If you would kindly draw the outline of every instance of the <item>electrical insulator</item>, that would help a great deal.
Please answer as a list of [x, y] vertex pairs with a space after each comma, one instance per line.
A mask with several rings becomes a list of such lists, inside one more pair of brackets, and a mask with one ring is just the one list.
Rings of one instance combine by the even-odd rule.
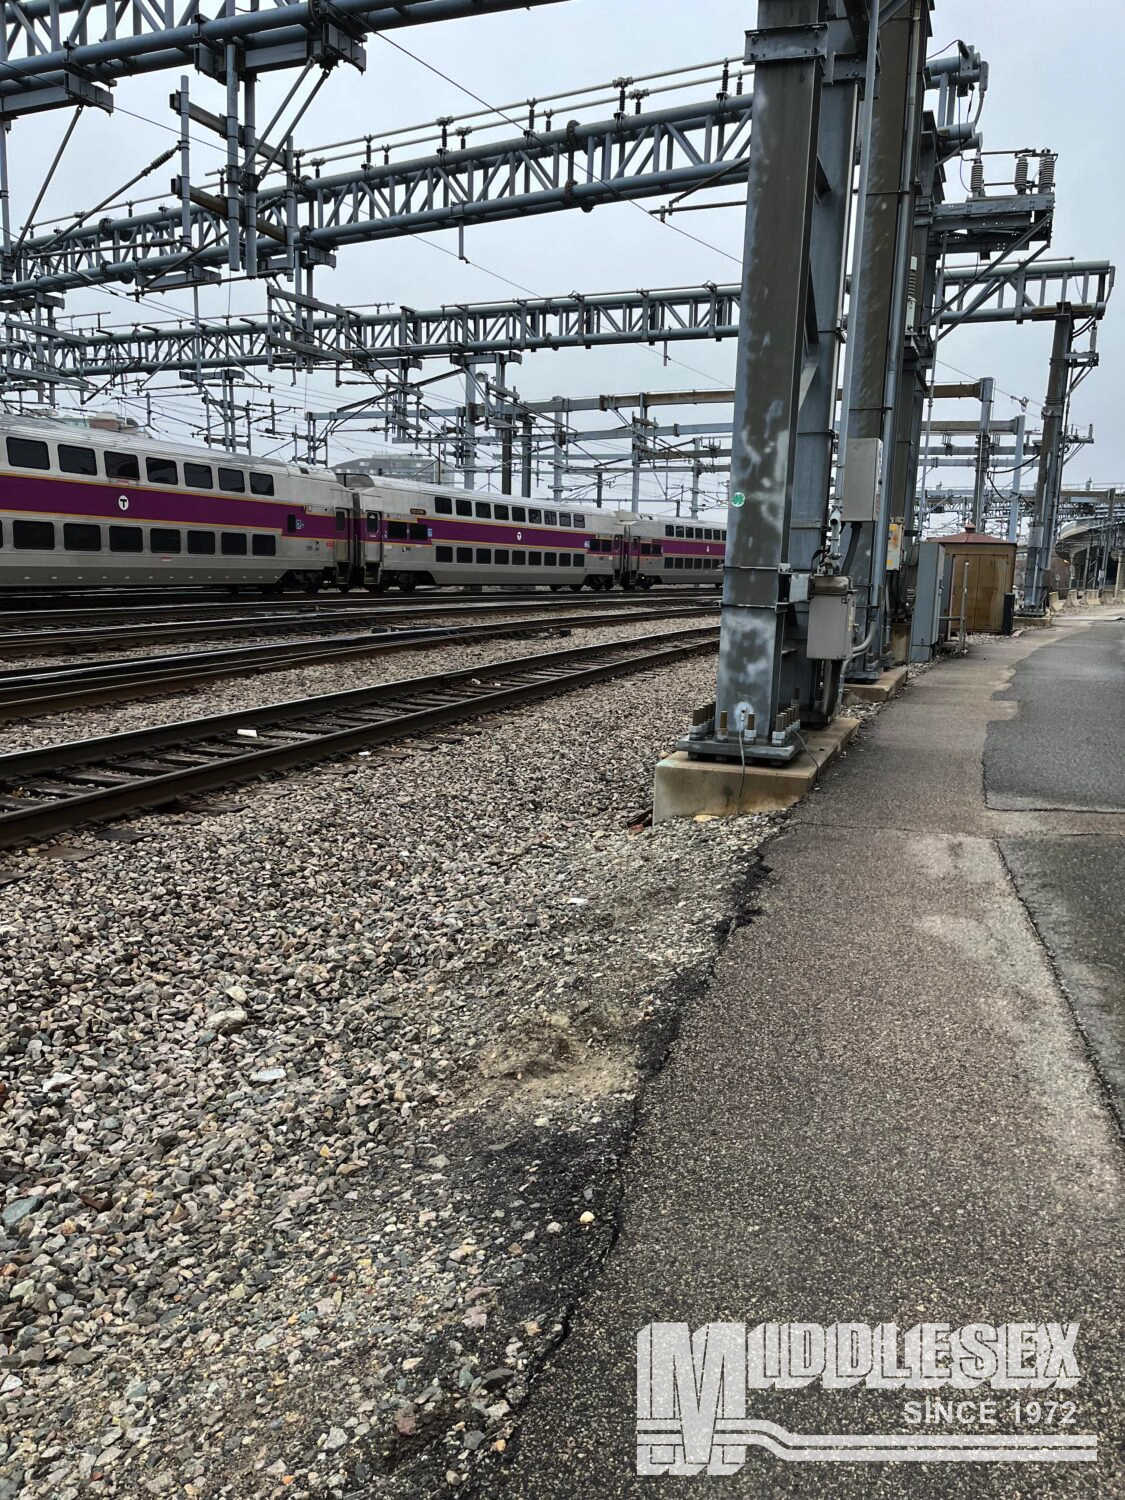
[[1014, 185], [1017, 193], [1022, 194], [1028, 190], [1029, 171], [1029, 163], [1026, 155], [1020, 155], [1017, 160], [1015, 170]]
[[984, 193], [984, 170], [983, 161], [979, 156], [971, 162], [971, 192], [974, 197], [981, 197]]
[[1039, 173], [1039, 192], [1053, 191], [1055, 183], [1055, 168], [1057, 157], [1053, 154], [1045, 154], [1041, 159]]

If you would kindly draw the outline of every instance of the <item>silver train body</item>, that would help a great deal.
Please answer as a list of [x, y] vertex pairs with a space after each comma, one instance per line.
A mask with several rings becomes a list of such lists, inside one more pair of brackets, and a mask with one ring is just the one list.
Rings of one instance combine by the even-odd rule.
[[126, 587], [319, 588], [453, 586], [635, 588], [720, 582], [726, 529], [675, 519], [653, 518], [326, 470], [166, 442], [144, 433], [105, 430], [46, 419], [0, 416], [0, 593]]

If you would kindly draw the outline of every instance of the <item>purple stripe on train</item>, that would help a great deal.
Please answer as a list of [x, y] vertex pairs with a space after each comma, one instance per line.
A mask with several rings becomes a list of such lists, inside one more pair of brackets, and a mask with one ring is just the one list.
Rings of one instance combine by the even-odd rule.
[[232, 495], [165, 491], [129, 484], [78, 483], [52, 477], [0, 474], [0, 507], [14, 511], [61, 513], [98, 520], [126, 520], [184, 525], [258, 527], [264, 530], [285, 530], [286, 515], [293, 514], [302, 522], [301, 534], [329, 536], [333, 530], [333, 516], [307, 511], [305, 506], [274, 499], [261, 499]]

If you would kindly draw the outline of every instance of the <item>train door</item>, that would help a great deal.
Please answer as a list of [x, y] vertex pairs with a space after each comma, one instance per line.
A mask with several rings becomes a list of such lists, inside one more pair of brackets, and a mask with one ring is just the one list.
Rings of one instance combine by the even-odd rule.
[[346, 590], [362, 576], [360, 550], [361, 546], [358, 502], [349, 497], [349, 504], [337, 506], [335, 510], [334, 559], [335, 582], [338, 587]]
[[363, 583], [369, 589], [380, 588], [383, 557], [382, 524], [383, 518], [380, 512], [366, 509], [363, 519]]
[[622, 539], [621, 573], [620, 571], [621, 585], [624, 589], [632, 589], [636, 587], [640, 569], [640, 537], [627, 527]]

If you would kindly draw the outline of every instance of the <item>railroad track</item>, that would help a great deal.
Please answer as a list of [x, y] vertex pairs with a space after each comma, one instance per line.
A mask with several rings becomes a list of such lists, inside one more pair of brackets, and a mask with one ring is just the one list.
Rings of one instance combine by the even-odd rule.
[[[528, 619], [394, 631], [386, 633], [266, 644], [173, 655], [139, 657], [38, 669], [11, 669], [0, 672], [0, 723], [191, 689], [217, 679], [376, 656], [435, 645], [486, 641], [541, 630], [602, 628], [614, 624], [682, 618], [699, 610], [700, 606], [672, 601], [665, 605], [610, 613], [602, 610], [548, 617], [539, 623]], [[717, 602], [704, 608], [710, 613], [718, 610]]]
[[[15, 595], [0, 596], [0, 621], [16, 626], [69, 618], [72, 624], [87, 619], [95, 621], [115, 616], [125, 621], [142, 617], [174, 618], [176, 614], [203, 612], [265, 612], [281, 610], [314, 613], [357, 608], [408, 608], [436, 600], [522, 600], [552, 597], [558, 591], [545, 588], [448, 588], [422, 587], [411, 593], [396, 591], [373, 594], [359, 588], [346, 593], [329, 591], [310, 596], [299, 592], [272, 594], [249, 590], [240, 593], [222, 589], [126, 593], [76, 590], [73, 594]], [[715, 587], [661, 584], [657, 593], [702, 597], [718, 592]], [[600, 597], [584, 590], [582, 598]]]
[[685, 630], [507, 660], [487, 666], [437, 674], [7, 755], [0, 757], [0, 847], [36, 843], [85, 824], [152, 810], [191, 797], [537, 700], [620, 676], [661, 666], [713, 649], [719, 637], [718, 626], [696, 626]]
[[[439, 596], [425, 602], [381, 599], [362, 605], [337, 605], [330, 608], [278, 612], [276, 604], [246, 614], [222, 609], [195, 611], [190, 618], [179, 618], [179, 606], [170, 606], [171, 616], [157, 619], [113, 615], [78, 626], [62, 612], [45, 628], [10, 629], [0, 632], [0, 656], [75, 653], [136, 644], [141, 637], [145, 642], [198, 639], [202, 637], [344, 629], [387, 622], [503, 613], [514, 614], [554, 613], [569, 610], [639, 609], [654, 606], [651, 594], [560, 596], [550, 594], [529, 598], [526, 592], [515, 597]], [[719, 597], [712, 591], [704, 595], [666, 595], [668, 602], [714, 604]], [[11, 617], [0, 615], [0, 625], [7, 624]]]

